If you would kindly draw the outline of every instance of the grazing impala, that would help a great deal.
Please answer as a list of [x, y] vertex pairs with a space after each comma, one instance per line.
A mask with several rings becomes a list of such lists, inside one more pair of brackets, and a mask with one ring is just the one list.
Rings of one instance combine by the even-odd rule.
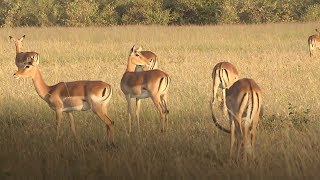
[[216, 64], [214, 68], [212, 73], [213, 85], [213, 95], [211, 103], [212, 108], [213, 108], [213, 104], [216, 98], [217, 98], [217, 94], [218, 88], [221, 88], [222, 90], [222, 95], [223, 109], [225, 114], [227, 114], [227, 110], [225, 98], [226, 94], [226, 89], [230, 87], [232, 84], [238, 80], [239, 74], [235, 66], [228, 62], [221, 62], [217, 64]]
[[83, 81], [65, 82], [61, 82], [55, 85], [51, 86], [47, 86], [43, 79], [40, 71], [38, 67], [38, 61], [33, 61], [22, 67], [18, 68], [18, 71], [14, 75], [15, 78], [24, 78], [31, 77], [33, 81], [36, 90], [39, 95], [43, 100], [47, 102], [50, 107], [56, 112], [57, 130], [56, 140], [58, 140], [60, 136], [60, 128], [63, 112], [65, 112], [69, 115], [71, 128], [74, 135], [76, 138], [75, 126], [72, 111], [83, 111], [91, 109], [106, 123], [107, 129], [108, 144], [110, 144], [110, 139], [113, 146], [114, 140], [114, 130], [113, 123], [106, 113], [106, 109], [112, 95], [112, 90], [110, 85], [104, 82], [100, 81]]
[[315, 29], [318, 34], [309, 36], [308, 41], [310, 56], [310, 57], [314, 56], [314, 52], [317, 48], [320, 49], [320, 31], [319, 33], [318, 29]]
[[130, 102], [131, 98], [136, 98], [136, 116], [139, 129], [139, 121], [140, 101], [141, 99], [150, 97], [152, 99], [160, 114], [161, 127], [161, 131], [165, 131], [165, 122], [168, 127], [168, 113], [169, 113], [167, 105], [168, 87], [169, 89], [170, 79], [168, 75], [162, 71], [157, 69], [155, 70], [144, 71], [138, 72], [134, 72], [137, 65], [145, 66], [148, 62], [144, 56], [140, 52], [141, 48], [138, 48], [134, 45], [130, 52], [128, 59], [127, 68], [121, 80], [121, 84], [120, 84], [122, 92], [124, 93], [127, 101], [128, 107], [128, 124], [129, 128], [128, 133], [131, 133], [131, 104]]
[[154, 52], [148, 51], [143, 51], [140, 49], [139, 48], [140, 53], [144, 56], [147, 63], [145, 66], [136, 66], [135, 71], [137, 72], [149, 70], [157, 69], [158, 65], [158, 62], [156, 54], [152, 53]]
[[[248, 155], [253, 155], [254, 151], [254, 147], [256, 139], [256, 131], [259, 120], [259, 116], [261, 107], [262, 99], [261, 94], [261, 90], [254, 80], [245, 78], [237, 81], [226, 91], [226, 104], [228, 109], [230, 126], [230, 131], [224, 130], [226, 132], [231, 133], [230, 140], [230, 160], [233, 159], [233, 148], [236, 139], [238, 144], [237, 159], [238, 159], [240, 155], [240, 151], [242, 144], [244, 147], [244, 159], [246, 160]], [[212, 116], [215, 123], [218, 123], [213, 112]]]
[[22, 47], [22, 41], [24, 40], [25, 36], [24, 34], [20, 39], [16, 39], [11, 36], [9, 36], [10, 40], [13, 40], [15, 43], [16, 50], [16, 54], [15, 63], [18, 68], [22, 68], [30, 62], [35, 61], [39, 61], [39, 54], [36, 52], [23, 52], [21, 51]]

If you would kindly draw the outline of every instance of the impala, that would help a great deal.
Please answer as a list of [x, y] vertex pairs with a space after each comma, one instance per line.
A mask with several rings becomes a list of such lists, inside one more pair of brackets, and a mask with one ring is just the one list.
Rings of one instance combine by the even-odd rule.
[[[228, 109], [230, 126], [230, 130], [223, 130], [226, 132], [230, 133], [230, 152], [229, 154], [230, 160], [233, 159], [233, 152], [235, 140], [237, 140], [238, 147], [237, 150], [237, 159], [239, 158], [242, 145], [244, 146], [244, 159], [246, 160], [248, 156], [246, 155], [254, 155], [254, 148], [256, 140], [256, 136], [257, 126], [259, 121], [259, 117], [261, 106], [262, 101], [261, 90], [254, 80], [245, 78], [237, 81], [226, 91], [226, 104]], [[217, 123], [217, 119], [215, 117], [213, 112], [212, 116], [215, 123]]]
[[136, 66], [135, 71], [137, 72], [149, 70], [157, 69], [158, 65], [158, 62], [156, 54], [152, 53], [154, 52], [148, 51], [144, 51], [140, 50], [143, 48], [139, 47], [141, 48], [137, 51], [140, 51], [140, 55], [141, 53], [145, 59], [147, 64], [144, 66]]
[[319, 33], [318, 29], [315, 29], [318, 34], [309, 36], [308, 41], [310, 56], [310, 57], [314, 56], [314, 52], [317, 48], [320, 49], [320, 31]]
[[21, 51], [22, 47], [22, 43], [25, 37], [25, 35], [24, 34], [21, 38], [17, 39], [16, 39], [11, 36], [9, 36], [10, 40], [13, 40], [15, 43], [16, 50], [16, 54], [15, 63], [18, 68], [22, 68], [30, 62], [35, 61], [39, 61], [39, 54], [36, 52], [23, 52]]
[[100, 81], [83, 81], [65, 82], [61, 82], [57, 84], [52, 86], [48, 86], [44, 81], [42, 77], [41, 73], [38, 67], [39, 62], [34, 60], [35, 61], [28, 62], [28, 64], [23, 67], [18, 68], [18, 71], [14, 75], [15, 78], [24, 78], [31, 77], [33, 81], [36, 90], [38, 94], [56, 113], [57, 127], [56, 132], [57, 130], [56, 140], [58, 141], [60, 134], [60, 129], [61, 123], [63, 116], [63, 112], [65, 112], [69, 115], [70, 119], [70, 123], [71, 129], [74, 135], [77, 139], [72, 111], [83, 111], [91, 109], [106, 123], [107, 129], [108, 144], [114, 145], [114, 132], [113, 121], [107, 116], [106, 109], [112, 95], [112, 90], [110, 85], [104, 82]]
[[213, 84], [213, 95], [211, 103], [213, 109], [213, 104], [215, 100], [217, 97], [218, 88], [221, 88], [222, 90], [222, 100], [224, 113], [227, 114], [227, 110], [225, 98], [226, 94], [226, 89], [230, 87], [232, 84], [238, 80], [239, 74], [235, 66], [228, 62], [221, 62], [217, 64], [214, 66], [212, 74]]
[[127, 68], [121, 80], [121, 89], [124, 94], [127, 101], [128, 121], [129, 130], [128, 131], [129, 135], [131, 132], [131, 98], [136, 98], [136, 117], [139, 129], [139, 123], [140, 119], [139, 115], [140, 107], [140, 101], [141, 99], [150, 97], [154, 103], [160, 114], [161, 127], [161, 131], [165, 131], [165, 122], [168, 127], [168, 113], [169, 113], [167, 105], [168, 87], [169, 89], [170, 79], [168, 75], [162, 71], [158, 69], [154, 70], [135, 72], [136, 65], [144, 66], [148, 64], [147, 59], [140, 53], [141, 48], [137, 48], [136, 46], [133, 46], [128, 57]]

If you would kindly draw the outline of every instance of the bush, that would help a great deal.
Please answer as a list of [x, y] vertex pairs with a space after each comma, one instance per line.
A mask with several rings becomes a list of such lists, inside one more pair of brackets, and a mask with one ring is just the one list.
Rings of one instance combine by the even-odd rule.
[[309, 6], [306, 11], [306, 12], [303, 17], [302, 20], [305, 21], [315, 21], [319, 22], [320, 20], [320, 4], [315, 4], [310, 6]]
[[64, 21], [66, 26], [86, 26], [93, 25], [92, 20], [92, 18], [96, 13], [98, 9], [98, 7], [96, 3], [92, 1], [88, 0], [75, 0], [77, 1], [68, 2], [66, 5], [65, 13], [65, 17], [66, 19]]
[[166, 2], [166, 7], [170, 9], [172, 14], [173, 14], [173, 24], [180, 24], [178, 25], [187, 24], [217, 24], [217, 2], [214, 0], [200, 0], [196, 1], [180, 0], [175, 0], [171, 2]]
[[219, 2], [219, 5], [217, 13], [217, 22], [220, 24], [230, 24], [239, 23], [240, 21], [238, 14], [236, 5], [237, 3], [237, 1], [233, 0], [222, 0], [220, 4]]
[[137, 1], [128, 3], [126, 11], [122, 17], [122, 23], [125, 24], [143, 24], [148, 25], [153, 24], [168, 25], [172, 18], [169, 10], [164, 10], [162, 7], [162, 3], [159, 1], [144, 0], [142, 1]]
[[122, 24], [146, 24], [144, 25], [155, 24], [165, 25], [172, 24], [178, 25], [193, 24], [223, 24], [244, 23], [248, 24], [255, 23], [268, 23], [298, 21], [320, 21], [320, 7], [319, 0], [243, 0], [239, 1], [233, 0], [132, 0], [128, 1], [124, 0], [72, 0], [68, 1], [62, 0], [0, 0], [0, 27], [5, 26], [50, 26], [54, 25], [65, 26], [119, 25]]
[[114, 25], [119, 23], [120, 19], [120, 18], [117, 12], [116, 11], [116, 5], [106, 2], [100, 2], [98, 7], [98, 11], [96, 13], [94, 17], [94, 20], [95, 24], [100, 25]]

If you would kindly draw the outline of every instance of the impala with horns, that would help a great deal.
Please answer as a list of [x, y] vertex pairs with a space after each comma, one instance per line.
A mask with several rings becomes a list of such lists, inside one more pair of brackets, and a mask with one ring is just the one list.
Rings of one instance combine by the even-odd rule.
[[114, 145], [114, 124], [112, 120], [108, 117], [106, 112], [108, 104], [111, 98], [112, 94], [112, 90], [110, 85], [104, 82], [100, 81], [83, 81], [65, 82], [61, 82], [57, 84], [52, 86], [48, 86], [44, 81], [38, 66], [39, 61], [33, 61], [22, 67], [18, 68], [18, 71], [14, 75], [15, 78], [24, 78], [31, 77], [33, 81], [36, 91], [41, 98], [54, 110], [56, 114], [57, 126], [57, 131], [56, 140], [58, 141], [60, 134], [60, 129], [61, 123], [63, 116], [63, 112], [66, 112], [69, 116], [71, 129], [77, 141], [77, 139], [73, 115], [72, 116], [72, 111], [83, 111], [91, 109], [103, 120], [106, 125], [107, 129], [108, 144]]
[[22, 50], [21, 50], [23, 45], [22, 43], [25, 37], [25, 35], [24, 34], [21, 38], [17, 39], [11, 36], [9, 36], [10, 40], [14, 41], [15, 43], [16, 50], [16, 54], [15, 63], [18, 68], [22, 68], [30, 62], [35, 61], [37, 61], [38, 63], [40, 56], [39, 58], [39, 54], [36, 52], [22, 52]]
[[315, 28], [315, 30], [318, 34], [313, 35], [309, 36], [308, 41], [310, 56], [310, 57], [314, 56], [314, 53], [316, 49], [320, 49], [320, 33], [317, 28], [316, 30]]
[[[259, 117], [261, 106], [262, 101], [261, 90], [254, 80], [246, 78], [236, 81], [226, 92], [226, 104], [228, 109], [230, 128], [230, 130], [222, 129], [222, 130], [231, 134], [230, 139], [230, 151], [229, 156], [232, 161], [234, 152], [233, 154], [234, 144], [236, 140], [238, 146], [237, 150], [237, 159], [239, 158], [242, 145], [244, 148], [244, 160], [246, 161], [249, 155], [254, 157], [254, 148], [256, 140], [256, 136], [257, 126], [259, 121]], [[213, 112], [212, 113], [212, 117], [215, 124], [221, 129]]]
[[213, 95], [211, 103], [212, 109], [213, 107], [214, 100], [217, 99], [217, 93], [219, 88], [223, 89], [222, 90], [222, 97], [223, 109], [225, 114], [227, 113], [226, 100], [225, 101], [226, 93], [226, 89], [230, 87], [233, 83], [237, 81], [239, 77], [239, 74], [235, 66], [232, 64], [228, 62], [220, 62], [214, 66], [212, 73], [213, 85]]
[[150, 70], [157, 69], [158, 65], [158, 60], [156, 54], [150, 51], [142, 51], [142, 47], [141, 47], [136, 51], [138, 51], [144, 56], [146, 61], [146, 65], [142, 66], [140, 65], [136, 66], [135, 71], [137, 72]]
[[124, 94], [127, 101], [128, 121], [128, 133], [131, 134], [131, 98], [136, 98], [136, 116], [138, 127], [139, 129], [139, 123], [140, 119], [139, 115], [140, 107], [140, 103], [141, 99], [150, 97], [154, 103], [160, 114], [161, 127], [161, 131], [164, 131], [168, 125], [168, 115], [169, 111], [167, 106], [168, 88], [169, 90], [170, 79], [168, 75], [164, 72], [158, 69], [152, 70], [147, 71], [135, 72], [135, 68], [139, 65], [144, 66], [148, 64], [147, 58], [144, 57], [139, 51], [141, 48], [134, 46], [130, 51], [127, 64], [127, 68], [121, 80], [121, 89]]

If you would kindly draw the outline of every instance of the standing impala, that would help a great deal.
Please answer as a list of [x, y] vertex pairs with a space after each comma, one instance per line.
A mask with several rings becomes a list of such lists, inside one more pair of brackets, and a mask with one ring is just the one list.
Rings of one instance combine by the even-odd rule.
[[22, 41], [24, 40], [25, 36], [24, 34], [20, 39], [16, 39], [11, 36], [9, 36], [10, 40], [13, 40], [15, 43], [16, 50], [16, 54], [15, 63], [18, 68], [22, 68], [30, 62], [35, 61], [39, 61], [39, 54], [36, 52], [23, 52], [21, 51], [22, 47]]
[[317, 48], [320, 49], [320, 31], [319, 33], [318, 29], [315, 29], [318, 34], [309, 36], [308, 41], [310, 56], [310, 57], [314, 56], [314, 52]]
[[144, 55], [147, 64], [144, 66], [136, 66], [135, 71], [137, 72], [149, 70], [157, 69], [158, 65], [158, 60], [156, 54], [152, 53], [154, 52], [148, 51], [143, 51], [140, 49], [139, 48], [140, 54], [142, 54], [143, 57]]
[[[256, 138], [256, 131], [259, 120], [259, 116], [262, 102], [261, 90], [254, 80], [245, 78], [237, 81], [226, 91], [226, 104], [228, 109], [230, 126], [230, 131], [225, 130], [225, 132], [231, 133], [230, 138], [230, 160], [233, 159], [233, 152], [235, 140], [237, 140], [237, 146], [238, 144], [237, 153], [237, 160], [240, 155], [240, 151], [242, 144], [244, 147], [244, 160], [247, 161], [247, 155], [254, 153], [254, 149]], [[212, 115], [214, 122], [217, 122], [213, 112]]]
[[214, 68], [212, 73], [213, 85], [213, 95], [211, 103], [212, 108], [213, 108], [213, 104], [216, 98], [217, 98], [217, 94], [218, 88], [221, 88], [222, 90], [222, 95], [223, 109], [225, 114], [227, 113], [226, 100], [225, 101], [226, 93], [226, 89], [230, 87], [232, 84], [238, 80], [239, 74], [235, 66], [228, 62], [221, 62], [217, 64], [216, 64]]
[[114, 132], [113, 121], [107, 116], [106, 111], [107, 106], [111, 98], [112, 94], [112, 90], [110, 85], [104, 82], [100, 81], [83, 81], [65, 82], [61, 82], [57, 84], [52, 86], [48, 86], [44, 81], [42, 77], [41, 73], [38, 67], [38, 61], [33, 61], [22, 67], [18, 68], [18, 71], [14, 75], [15, 78], [24, 78], [31, 77], [33, 81], [36, 90], [38, 94], [43, 100], [47, 102], [50, 107], [56, 112], [57, 130], [56, 140], [58, 140], [60, 136], [60, 128], [63, 112], [65, 112], [69, 115], [71, 128], [74, 135], [76, 138], [75, 126], [72, 111], [83, 111], [91, 109], [106, 123], [107, 129], [108, 145], [111, 139], [111, 145], [115, 144], [114, 143]]
[[139, 125], [140, 117], [139, 119], [140, 103], [141, 99], [150, 97], [152, 99], [160, 114], [161, 127], [161, 131], [165, 131], [165, 122], [168, 127], [168, 113], [169, 113], [167, 105], [168, 87], [169, 89], [170, 79], [168, 75], [162, 71], [157, 69], [147, 71], [135, 72], [136, 65], [146, 66], [148, 62], [144, 56], [140, 52], [141, 48], [138, 48], [134, 45], [130, 52], [128, 59], [127, 68], [121, 80], [121, 84], [120, 84], [122, 92], [124, 93], [127, 101], [128, 107], [128, 124], [129, 128], [128, 133], [131, 133], [131, 104], [130, 102], [131, 98], [136, 98], [136, 116], [139, 129]]

